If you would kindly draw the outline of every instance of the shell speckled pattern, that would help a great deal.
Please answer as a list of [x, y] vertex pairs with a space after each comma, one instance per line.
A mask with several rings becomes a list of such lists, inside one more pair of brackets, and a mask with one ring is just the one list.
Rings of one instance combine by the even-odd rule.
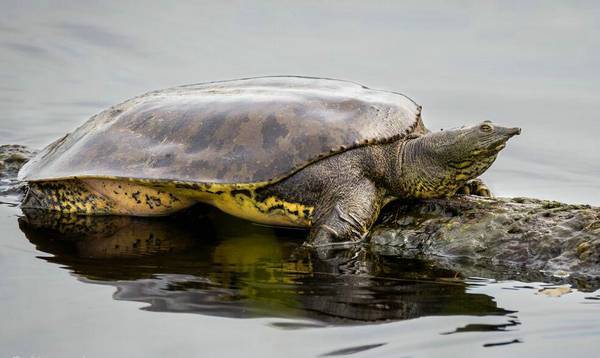
[[253, 183], [272, 182], [283, 178], [319, 159], [351, 148], [372, 143], [389, 141], [409, 134], [420, 123], [420, 106], [402, 94], [372, 89], [351, 82], [328, 79], [283, 76], [254, 78], [183, 86], [148, 93], [124, 102], [96, 115], [76, 130], [48, 146], [23, 168], [19, 174], [20, 180], [31, 181], [76, 178], [126, 178], [207, 183]]

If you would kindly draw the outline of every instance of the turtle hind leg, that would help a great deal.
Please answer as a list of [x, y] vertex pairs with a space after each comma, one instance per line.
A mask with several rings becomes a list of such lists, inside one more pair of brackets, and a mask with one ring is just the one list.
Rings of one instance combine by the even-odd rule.
[[134, 183], [130, 183], [113, 180], [97, 179], [87, 179], [83, 180], [71, 179], [67, 180], [29, 183], [29, 189], [21, 205], [22, 208], [48, 210], [80, 215], [121, 215], [144, 216], [158, 216], [167, 215], [195, 204], [194, 200], [179, 197], [168, 192]]
[[466, 195], [472, 195], [486, 197], [493, 197], [491, 191], [487, 185], [480, 179], [476, 178], [468, 181], [462, 187], [458, 189], [456, 193]]

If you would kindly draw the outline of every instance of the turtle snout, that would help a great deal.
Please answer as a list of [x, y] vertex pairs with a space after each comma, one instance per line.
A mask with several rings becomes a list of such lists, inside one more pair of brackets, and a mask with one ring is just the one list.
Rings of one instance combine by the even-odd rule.
[[506, 127], [496, 127], [497, 133], [506, 140], [516, 135], [520, 135], [521, 131], [521, 128], [517, 127], [508, 128]]
[[514, 127], [509, 129], [508, 133], [510, 136], [519, 135], [521, 134], [521, 128], [517, 127]]
[[495, 138], [489, 146], [489, 148], [491, 151], [496, 153], [505, 148], [507, 141], [512, 137], [521, 133], [521, 128], [517, 127], [512, 127], [514, 128], [496, 126], [495, 129], [496, 129], [495, 133]]

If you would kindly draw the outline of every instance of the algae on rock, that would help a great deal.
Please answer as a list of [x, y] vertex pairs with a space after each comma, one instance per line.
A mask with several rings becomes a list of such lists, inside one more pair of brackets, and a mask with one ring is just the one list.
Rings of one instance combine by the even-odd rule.
[[395, 255], [424, 258], [449, 268], [454, 268], [464, 274], [486, 276], [493, 273], [493, 277], [531, 279], [552, 276], [560, 278], [569, 276], [587, 279], [600, 277], [600, 209], [586, 205], [574, 205], [529, 198], [485, 198], [470, 196], [459, 196], [449, 199], [437, 199], [408, 203], [398, 203], [387, 208], [382, 220], [373, 231], [371, 241], [372, 250], [383, 255]]

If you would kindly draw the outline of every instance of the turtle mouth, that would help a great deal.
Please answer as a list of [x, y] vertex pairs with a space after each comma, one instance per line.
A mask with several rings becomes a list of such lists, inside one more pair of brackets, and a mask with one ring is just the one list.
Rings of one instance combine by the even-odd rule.
[[503, 128], [499, 132], [497, 137], [487, 148], [489, 154], [495, 154], [497, 153], [506, 147], [506, 142], [512, 137], [521, 133], [521, 128], [516, 127], [514, 128]]
[[486, 155], [492, 155], [496, 154], [502, 150], [506, 147], [506, 143], [509, 138], [501, 138], [497, 140], [488, 145], [485, 151]]

